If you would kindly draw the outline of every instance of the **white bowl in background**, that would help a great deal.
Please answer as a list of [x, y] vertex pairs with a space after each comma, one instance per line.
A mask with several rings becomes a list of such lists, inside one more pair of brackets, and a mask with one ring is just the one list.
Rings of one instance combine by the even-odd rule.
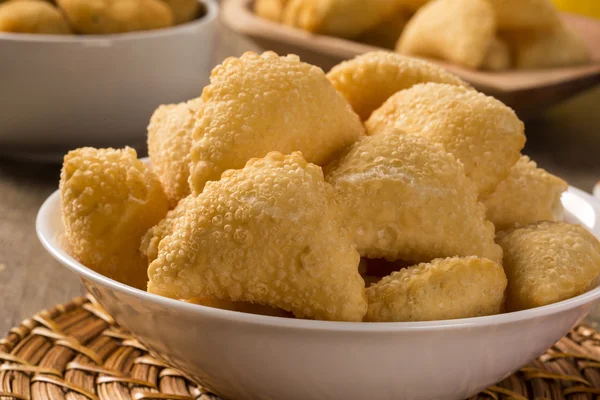
[[188, 23], [164, 29], [108, 35], [85, 35], [73, 36], [0, 33], [0, 153], [14, 156], [22, 153], [32, 157], [51, 158], [55, 154], [62, 156], [66, 150], [86, 145], [101, 147], [111, 146], [116, 147], [145, 141], [146, 129], [152, 112], [161, 104], [184, 101], [199, 96], [208, 82], [213, 62], [218, 6], [214, 0], [200, 0], [206, 11], [203, 17]]
[[[503, 379], [541, 354], [584, 318], [600, 295], [600, 286], [574, 298], [539, 308], [493, 316], [443, 321], [400, 323], [358, 323], [300, 320], [247, 314], [190, 304], [162, 297], [129, 287], [98, 274], [70, 257], [61, 247], [59, 239], [63, 231], [60, 209], [60, 194], [56, 191], [43, 204], [37, 216], [36, 227], [39, 238], [51, 255], [82, 278], [86, 287], [119, 323], [159, 357], [184, 371], [206, 387], [226, 398], [238, 400], [287, 399], [358, 400], [366, 399], [457, 400], [466, 398]], [[567, 221], [581, 224], [600, 237], [600, 201], [574, 187], [563, 195]]]

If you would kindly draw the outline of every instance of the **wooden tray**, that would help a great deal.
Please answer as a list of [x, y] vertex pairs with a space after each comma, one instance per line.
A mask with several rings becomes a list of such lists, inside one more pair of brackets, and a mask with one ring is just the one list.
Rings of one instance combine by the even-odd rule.
[[[117, 399], [150, 400], [220, 400], [217, 396], [210, 393], [194, 382], [182, 372], [170, 367], [152, 356], [140, 343], [119, 327], [93, 297], [89, 296], [40, 312], [10, 330], [7, 336], [0, 340], [0, 400], [113, 400]], [[498, 384], [470, 399], [475, 400], [510, 400], [545, 399], [594, 400], [600, 393], [600, 335], [590, 327], [581, 324], [538, 359]]]
[[[502, 101], [516, 110], [522, 118], [531, 117], [560, 102], [600, 82], [600, 21], [587, 17], [564, 13], [562, 17], [586, 42], [591, 51], [594, 62], [588, 65], [553, 69], [508, 71], [504, 72], [489, 72], [473, 70], [436, 60], [429, 60], [444, 67], [470, 83], [477, 89]], [[229, 28], [248, 37], [264, 49], [272, 50], [280, 54], [294, 53], [300, 56], [304, 61], [321, 67], [326, 71], [343, 60], [349, 59], [363, 53], [382, 49], [373, 46], [334, 37], [313, 34], [276, 23], [257, 17], [252, 11], [253, 0], [226, 0], [222, 6], [222, 21]]]

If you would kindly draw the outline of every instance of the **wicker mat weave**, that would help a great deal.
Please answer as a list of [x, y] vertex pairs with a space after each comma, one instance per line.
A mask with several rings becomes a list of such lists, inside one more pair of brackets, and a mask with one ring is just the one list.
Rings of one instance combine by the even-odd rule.
[[[70, 303], [42, 311], [11, 330], [5, 338], [0, 340], [0, 400], [97, 400], [131, 399], [136, 400], [218, 400], [219, 398], [195, 384], [181, 372], [153, 358], [142, 345], [115, 324], [113, 319], [102, 309], [92, 297], [74, 299]], [[600, 334], [587, 326], [581, 325], [572, 331], [537, 360], [505, 380], [472, 398], [477, 400], [532, 399], [556, 399], [585, 400], [600, 399]]]

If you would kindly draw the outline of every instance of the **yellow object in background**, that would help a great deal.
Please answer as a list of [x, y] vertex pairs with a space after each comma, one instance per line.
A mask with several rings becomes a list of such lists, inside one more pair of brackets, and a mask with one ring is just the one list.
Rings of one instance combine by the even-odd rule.
[[600, 0], [553, 0], [557, 7], [562, 11], [580, 14], [600, 19]]

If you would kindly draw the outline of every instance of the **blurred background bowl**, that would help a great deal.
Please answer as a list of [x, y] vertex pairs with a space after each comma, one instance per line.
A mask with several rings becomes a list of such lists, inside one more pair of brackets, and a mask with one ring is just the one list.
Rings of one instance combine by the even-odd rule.
[[208, 82], [213, 62], [218, 6], [214, 0], [198, 0], [204, 7], [204, 15], [197, 20], [173, 27], [157, 30], [108, 35], [67, 36], [0, 33], [0, 154], [37, 159], [60, 159], [67, 150], [81, 146], [114, 147], [128, 145], [139, 147], [145, 143], [146, 127], [152, 113], [158, 105], [182, 101], [200, 96], [203, 88]]

